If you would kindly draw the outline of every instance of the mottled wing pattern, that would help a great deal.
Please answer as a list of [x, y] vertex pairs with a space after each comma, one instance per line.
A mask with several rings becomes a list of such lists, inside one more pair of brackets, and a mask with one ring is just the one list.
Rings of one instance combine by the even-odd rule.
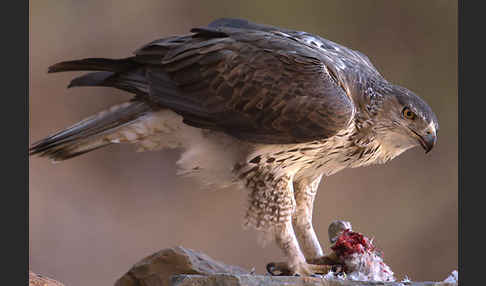
[[354, 104], [322, 59], [321, 51], [280, 33], [225, 27], [215, 28], [200, 28], [192, 30], [193, 34], [180, 37], [165, 38], [151, 43], [138, 50], [134, 59], [144, 66], [149, 89], [149, 97], [151, 101], [171, 109], [182, 115], [187, 124], [198, 127], [223, 131], [243, 140], [261, 143], [293, 143], [304, 142], [331, 137], [348, 125], [354, 113]]
[[380, 75], [379, 71], [374, 66], [366, 55], [362, 53], [316, 35], [311, 34], [303, 31], [297, 31], [273, 26], [254, 23], [244, 19], [226, 18], [220, 18], [210, 23], [208, 27], [219, 29], [218, 28], [228, 27], [252, 30], [267, 31], [267, 32], [278, 31], [286, 34], [305, 43], [323, 50], [323, 52], [329, 56], [339, 57], [341, 61], [349, 61], [354, 62], [354, 64], [362, 65], [366, 66], [368, 71]]

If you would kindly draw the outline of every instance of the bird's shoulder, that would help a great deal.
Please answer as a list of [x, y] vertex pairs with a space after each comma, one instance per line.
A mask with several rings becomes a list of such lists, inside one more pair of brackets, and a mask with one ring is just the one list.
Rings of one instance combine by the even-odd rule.
[[147, 44], [135, 51], [137, 56], [162, 55], [168, 59], [183, 51], [191, 50], [215, 45], [228, 47], [250, 45], [254, 48], [260, 48], [269, 51], [285, 51], [292, 54], [313, 58], [322, 62], [334, 68], [344, 68], [358, 65], [369, 71], [366, 72], [380, 74], [366, 55], [359, 51], [351, 49], [345, 46], [311, 33], [272, 26], [254, 23], [244, 19], [226, 18], [222, 18], [211, 22], [208, 26], [193, 28], [189, 34], [158, 39]]
[[254, 23], [244, 19], [232, 18], [221, 18], [211, 22], [208, 26], [208, 28], [219, 30], [236, 29], [243, 31], [255, 31], [264, 32], [272, 34], [277, 34], [288, 38], [298, 42], [301, 44], [308, 45], [313, 49], [317, 49], [319, 52], [333, 56], [338, 56], [349, 61], [353, 62], [353, 64], [363, 65], [365, 68], [369, 69], [371, 73], [379, 73], [370, 60], [365, 54], [357, 50], [355, 50], [317, 35], [303, 31], [294, 30], [268, 25]]

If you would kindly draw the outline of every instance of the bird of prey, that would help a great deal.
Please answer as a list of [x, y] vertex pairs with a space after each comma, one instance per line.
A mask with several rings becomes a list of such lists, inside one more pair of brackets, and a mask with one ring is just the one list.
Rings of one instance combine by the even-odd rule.
[[155, 150], [163, 148], [182, 148], [182, 154], [177, 163], [181, 173], [192, 176], [202, 184], [217, 187], [238, 186], [248, 191], [249, 201], [244, 224], [271, 235], [286, 257], [286, 261], [279, 264], [289, 274], [309, 275], [323, 270], [322, 265], [311, 264], [324, 254], [312, 225], [313, 202], [321, 179], [344, 169], [387, 162], [413, 146], [422, 146], [427, 153], [435, 145], [439, 126], [436, 116], [428, 104], [409, 90], [386, 81], [364, 54], [328, 40], [308, 33], [253, 23], [242, 19], [222, 18], [202, 27], [194, 28], [187, 34], [163, 38], [152, 42], [135, 51], [133, 56], [120, 59], [91, 58], [62, 62], [49, 67], [49, 72], [94, 71], [73, 79], [68, 87], [99, 86], [116, 88], [135, 94], [131, 100], [89, 117], [32, 145], [28, 152], [60, 161], [112, 144], [132, 143], [142, 150]]

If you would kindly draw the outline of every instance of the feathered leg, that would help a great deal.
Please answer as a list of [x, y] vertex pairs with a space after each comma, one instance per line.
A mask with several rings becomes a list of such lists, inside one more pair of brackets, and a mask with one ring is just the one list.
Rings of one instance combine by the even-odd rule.
[[293, 216], [293, 224], [297, 237], [306, 259], [309, 260], [323, 256], [323, 252], [321, 246], [313, 228], [312, 221], [313, 204], [322, 175], [320, 175], [312, 180], [303, 179], [293, 183], [294, 187], [296, 206], [295, 214]]
[[[246, 186], [250, 191], [249, 197], [250, 203], [246, 216], [246, 226], [253, 226], [258, 229], [266, 232], [271, 231], [278, 246], [283, 252], [286, 258], [286, 262], [276, 263], [268, 263], [267, 270], [273, 275], [298, 275], [307, 276], [316, 273], [326, 273], [330, 269], [325, 265], [316, 265], [308, 264], [304, 255], [299, 245], [293, 226], [293, 217], [296, 213], [297, 208], [295, 196], [293, 179], [291, 175], [276, 175], [273, 171], [272, 166], [264, 165], [256, 166], [249, 166], [245, 169], [240, 169], [239, 178], [246, 180]], [[317, 256], [322, 256], [322, 250], [318, 251], [313, 250]], [[308, 238], [309, 241], [313, 240], [318, 241], [314, 238]]]
[[314, 274], [324, 274], [330, 271], [337, 263], [335, 257], [329, 256], [324, 256], [323, 252], [312, 225], [312, 217], [313, 205], [316, 194], [322, 175], [320, 175], [310, 180], [298, 180], [287, 187], [292, 191], [286, 192], [294, 195], [295, 207], [291, 213], [291, 220], [286, 221], [284, 224], [279, 224], [274, 227], [274, 232], [277, 245], [281, 248], [287, 258], [287, 262], [273, 263], [268, 263], [267, 268], [268, 272], [273, 275], [301, 275], [306, 276]]

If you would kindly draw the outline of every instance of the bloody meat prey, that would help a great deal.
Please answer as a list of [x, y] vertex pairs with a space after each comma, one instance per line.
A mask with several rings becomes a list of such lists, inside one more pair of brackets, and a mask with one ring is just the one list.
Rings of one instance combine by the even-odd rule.
[[394, 275], [390, 267], [383, 262], [382, 253], [375, 247], [370, 239], [360, 233], [352, 231], [351, 224], [345, 221], [333, 221], [329, 227], [329, 237], [332, 244], [331, 247], [332, 252], [325, 256], [317, 259], [310, 263], [330, 264], [330, 270], [325, 277], [332, 278], [340, 278], [345, 277], [352, 280], [371, 281], [395, 281]]

